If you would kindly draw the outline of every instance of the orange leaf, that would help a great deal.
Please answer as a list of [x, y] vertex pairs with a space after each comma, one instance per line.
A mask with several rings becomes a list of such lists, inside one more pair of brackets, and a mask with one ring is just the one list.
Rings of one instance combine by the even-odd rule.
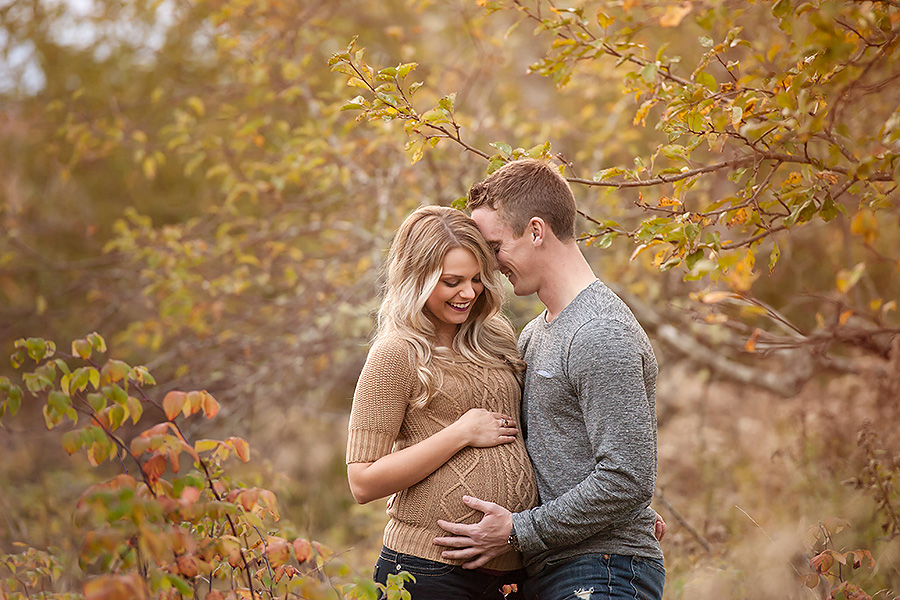
[[159, 454], [155, 454], [142, 465], [142, 470], [151, 486], [157, 482], [165, 471], [166, 463], [165, 457]]
[[171, 422], [183, 409], [186, 398], [186, 394], [184, 392], [176, 391], [170, 391], [165, 397], [163, 401], [163, 406], [166, 416]]
[[249, 445], [246, 441], [239, 437], [229, 437], [227, 441], [228, 441], [242, 462], [247, 463], [250, 459], [250, 450]]
[[294, 552], [297, 562], [301, 564], [311, 559], [313, 554], [313, 548], [309, 541], [301, 538], [296, 538], [293, 543]]
[[330, 549], [316, 541], [313, 541], [312, 544], [315, 551], [326, 560], [332, 556], [335, 553]]
[[239, 496], [240, 503], [245, 510], [250, 511], [258, 505], [258, 490], [255, 488], [251, 488], [243, 491]]
[[167, 423], [159, 423], [151, 427], [140, 434], [141, 437], [148, 438], [164, 434], [166, 433], [170, 426], [170, 424], [166, 422]]
[[209, 420], [215, 417], [219, 411], [220, 406], [216, 399], [210, 394], [204, 391], [203, 410], [205, 415]]
[[193, 504], [199, 500], [200, 496], [200, 491], [197, 487], [189, 486], [183, 489], [181, 494], [181, 498], [182, 503], [187, 504]]
[[203, 399], [203, 392], [197, 391], [192, 391], [187, 393], [187, 403], [186, 401], [183, 408], [184, 416], [189, 416], [198, 412], [202, 409]]
[[290, 547], [287, 541], [282, 538], [274, 536], [267, 536], [266, 543], [266, 554], [270, 563], [274, 566], [281, 566], [290, 560]]
[[196, 561], [193, 556], [182, 554], [176, 560], [179, 573], [189, 579], [197, 576], [199, 572], [199, 569]]
[[83, 583], [83, 594], [85, 600], [145, 600], [147, 596], [147, 590], [139, 575], [135, 573], [127, 575], [104, 575]]
[[758, 327], [752, 334], [745, 344], [744, 348], [746, 352], [754, 353], [757, 340], [758, 340], [761, 331]]

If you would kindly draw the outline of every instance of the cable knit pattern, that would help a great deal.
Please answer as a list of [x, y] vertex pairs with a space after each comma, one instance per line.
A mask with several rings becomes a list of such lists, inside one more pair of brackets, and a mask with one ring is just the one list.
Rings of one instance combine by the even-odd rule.
[[[418, 384], [407, 343], [397, 338], [381, 339], [372, 347], [358, 382], [351, 411], [346, 462], [372, 462], [389, 453], [416, 444], [454, 422], [469, 409], [480, 408], [508, 414], [520, 423], [520, 387], [512, 370], [477, 366], [450, 369], [445, 372], [441, 389], [424, 410], [410, 405]], [[433, 544], [433, 538], [446, 534], [437, 525], [437, 519], [468, 523], [478, 522], [483, 514], [462, 504], [462, 495], [469, 495], [497, 503], [515, 512], [536, 506], [538, 498], [535, 478], [520, 434], [515, 442], [488, 448], [464, 448], [424, 480], [393, 495], [388, 501], [389, 521], [385, 529], [384, 544], [392, 550], [448, 564], [462, 564], [441, 557], [442, 548]], [[522, 566], [519, 554], [508, 553], [487, 563], [485, 569], [512, 570]]]

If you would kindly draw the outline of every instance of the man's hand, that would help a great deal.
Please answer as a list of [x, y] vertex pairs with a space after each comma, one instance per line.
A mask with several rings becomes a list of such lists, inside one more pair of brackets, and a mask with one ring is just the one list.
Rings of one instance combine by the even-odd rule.
[[434, 544], [456, 549], [443, 551], [442, 556], [448, 559], [472, 559], [461, 566], [467, 569], [474, 569], [482, 566], [490, 560], [512, 550], [507, 541], [512, 528], [512, 519], [511, 512], [499, 505], [468, 496], [463, 496], [463, 502], [469, 507], [484, 513], [483, 518], [476, 524], [461, 524], [438, 520], [438, 524], [441, 528], [455, 535], [435, 538]]
[[667, 530], [667, 526], [665, 522], [657, 512], [656, 519], [654, 530], [654, 536], [656, 537], [657, 541], [661, 541], [665, 534]]

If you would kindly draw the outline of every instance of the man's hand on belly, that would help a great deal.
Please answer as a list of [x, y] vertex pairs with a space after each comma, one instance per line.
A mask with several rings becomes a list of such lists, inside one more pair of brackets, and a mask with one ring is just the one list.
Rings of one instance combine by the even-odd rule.
[[507, 542], [512, 528], [512, 513], [500, 505], [464, 495], [463, 502], [469, 507], [485, 514], [478, 523], [470, 524], [453, 523], [442, 520], [437, 522], [442, 529], [454, 535], [435, 538], [434, 544], [455, 549], [443, 551], [442, 556], [447, 559], [465, 559], [470, 561], [461, 566], [468, 569], [479, 568], [492, 559], [513, 550]]

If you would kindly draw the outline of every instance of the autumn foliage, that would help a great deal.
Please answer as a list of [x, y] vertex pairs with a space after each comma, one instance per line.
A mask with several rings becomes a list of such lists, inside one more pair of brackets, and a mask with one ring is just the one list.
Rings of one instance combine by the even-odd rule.
[[[72, 343], [72, 354], [57, 351], [54, 342], [36, 338], [18, 340], [12, 362], [24, 372], [25, 391], [5, 377], [0, 378], [0, 417], [13, 418], [25, 402], [41, 402], [47, 429], [66, 428], [61, 441], [67, 453], [84, 452], [92, 466], [116, 462], [124, 472], [85, 490], [73, 508], [73, 522], [84, 535], [78, 565], [88, 575], [82, 589], [85, 600], [115, 600], [196, 597], [212, 600], [230, 598], [325, 598], [325, 590], [343, 588], [349, 598], [374, 598], [374, 583], [351, 584], [347, 570], [324, 545], [299, 537], [289, 539], [275, 525], [280, 519], [275, 494], [267, 489], [246, 486], [228, 476], [228, 461], [233, 457], [244, 463], [250, 462], [250, 446], [242, 438], [187, 440], [179, 423], [198, 414], [210, 420], [218, 414], [219, 404], [207, 391], [168, 391], [160, 402], [148, 390], [157, 383], [144, 366], [131, 366], [117, 359], [102, 359], [106, 341], [96, 332]], [[30, 548], [21, 554], [4, 556], [2, 564], [14, 576], [0, 581], [0, 593], [4, 598], [39, 597], [68, 597], [72, 594], [50, 592], [61, 571], [56, 556]]]
[[[580, 211], [576, 234], [596, 273], [626, 301], [650, 335], [662, 366], [658, 394], [660, 469], [655, 506], [669, 522], [667, 599], [892, 598], [900, 592], [898, 410], [900, 391], [900, 111], [900, 7], [895, 0], [484, 0], [449, 2], [426, 0], [246, 0], [0, 2], [0, 351], [13, 357], [0, 368], [0, 596], [39, 597], [372, 596], [376, 590], [367, 576], [381, 540], [383, 506], [352, 506], [341, 448], [352, 391], [371, 334], [385, 249], [402, 218], [420, 204], [459, 205], [470, 184], [512, 159], [529, 156], [553, 160], [571, 183]], [[518, 327], [539, 311], [535, 300], [511, 298], [506, 309]], [[401, 597], [396, 578], [388, 596]]]

